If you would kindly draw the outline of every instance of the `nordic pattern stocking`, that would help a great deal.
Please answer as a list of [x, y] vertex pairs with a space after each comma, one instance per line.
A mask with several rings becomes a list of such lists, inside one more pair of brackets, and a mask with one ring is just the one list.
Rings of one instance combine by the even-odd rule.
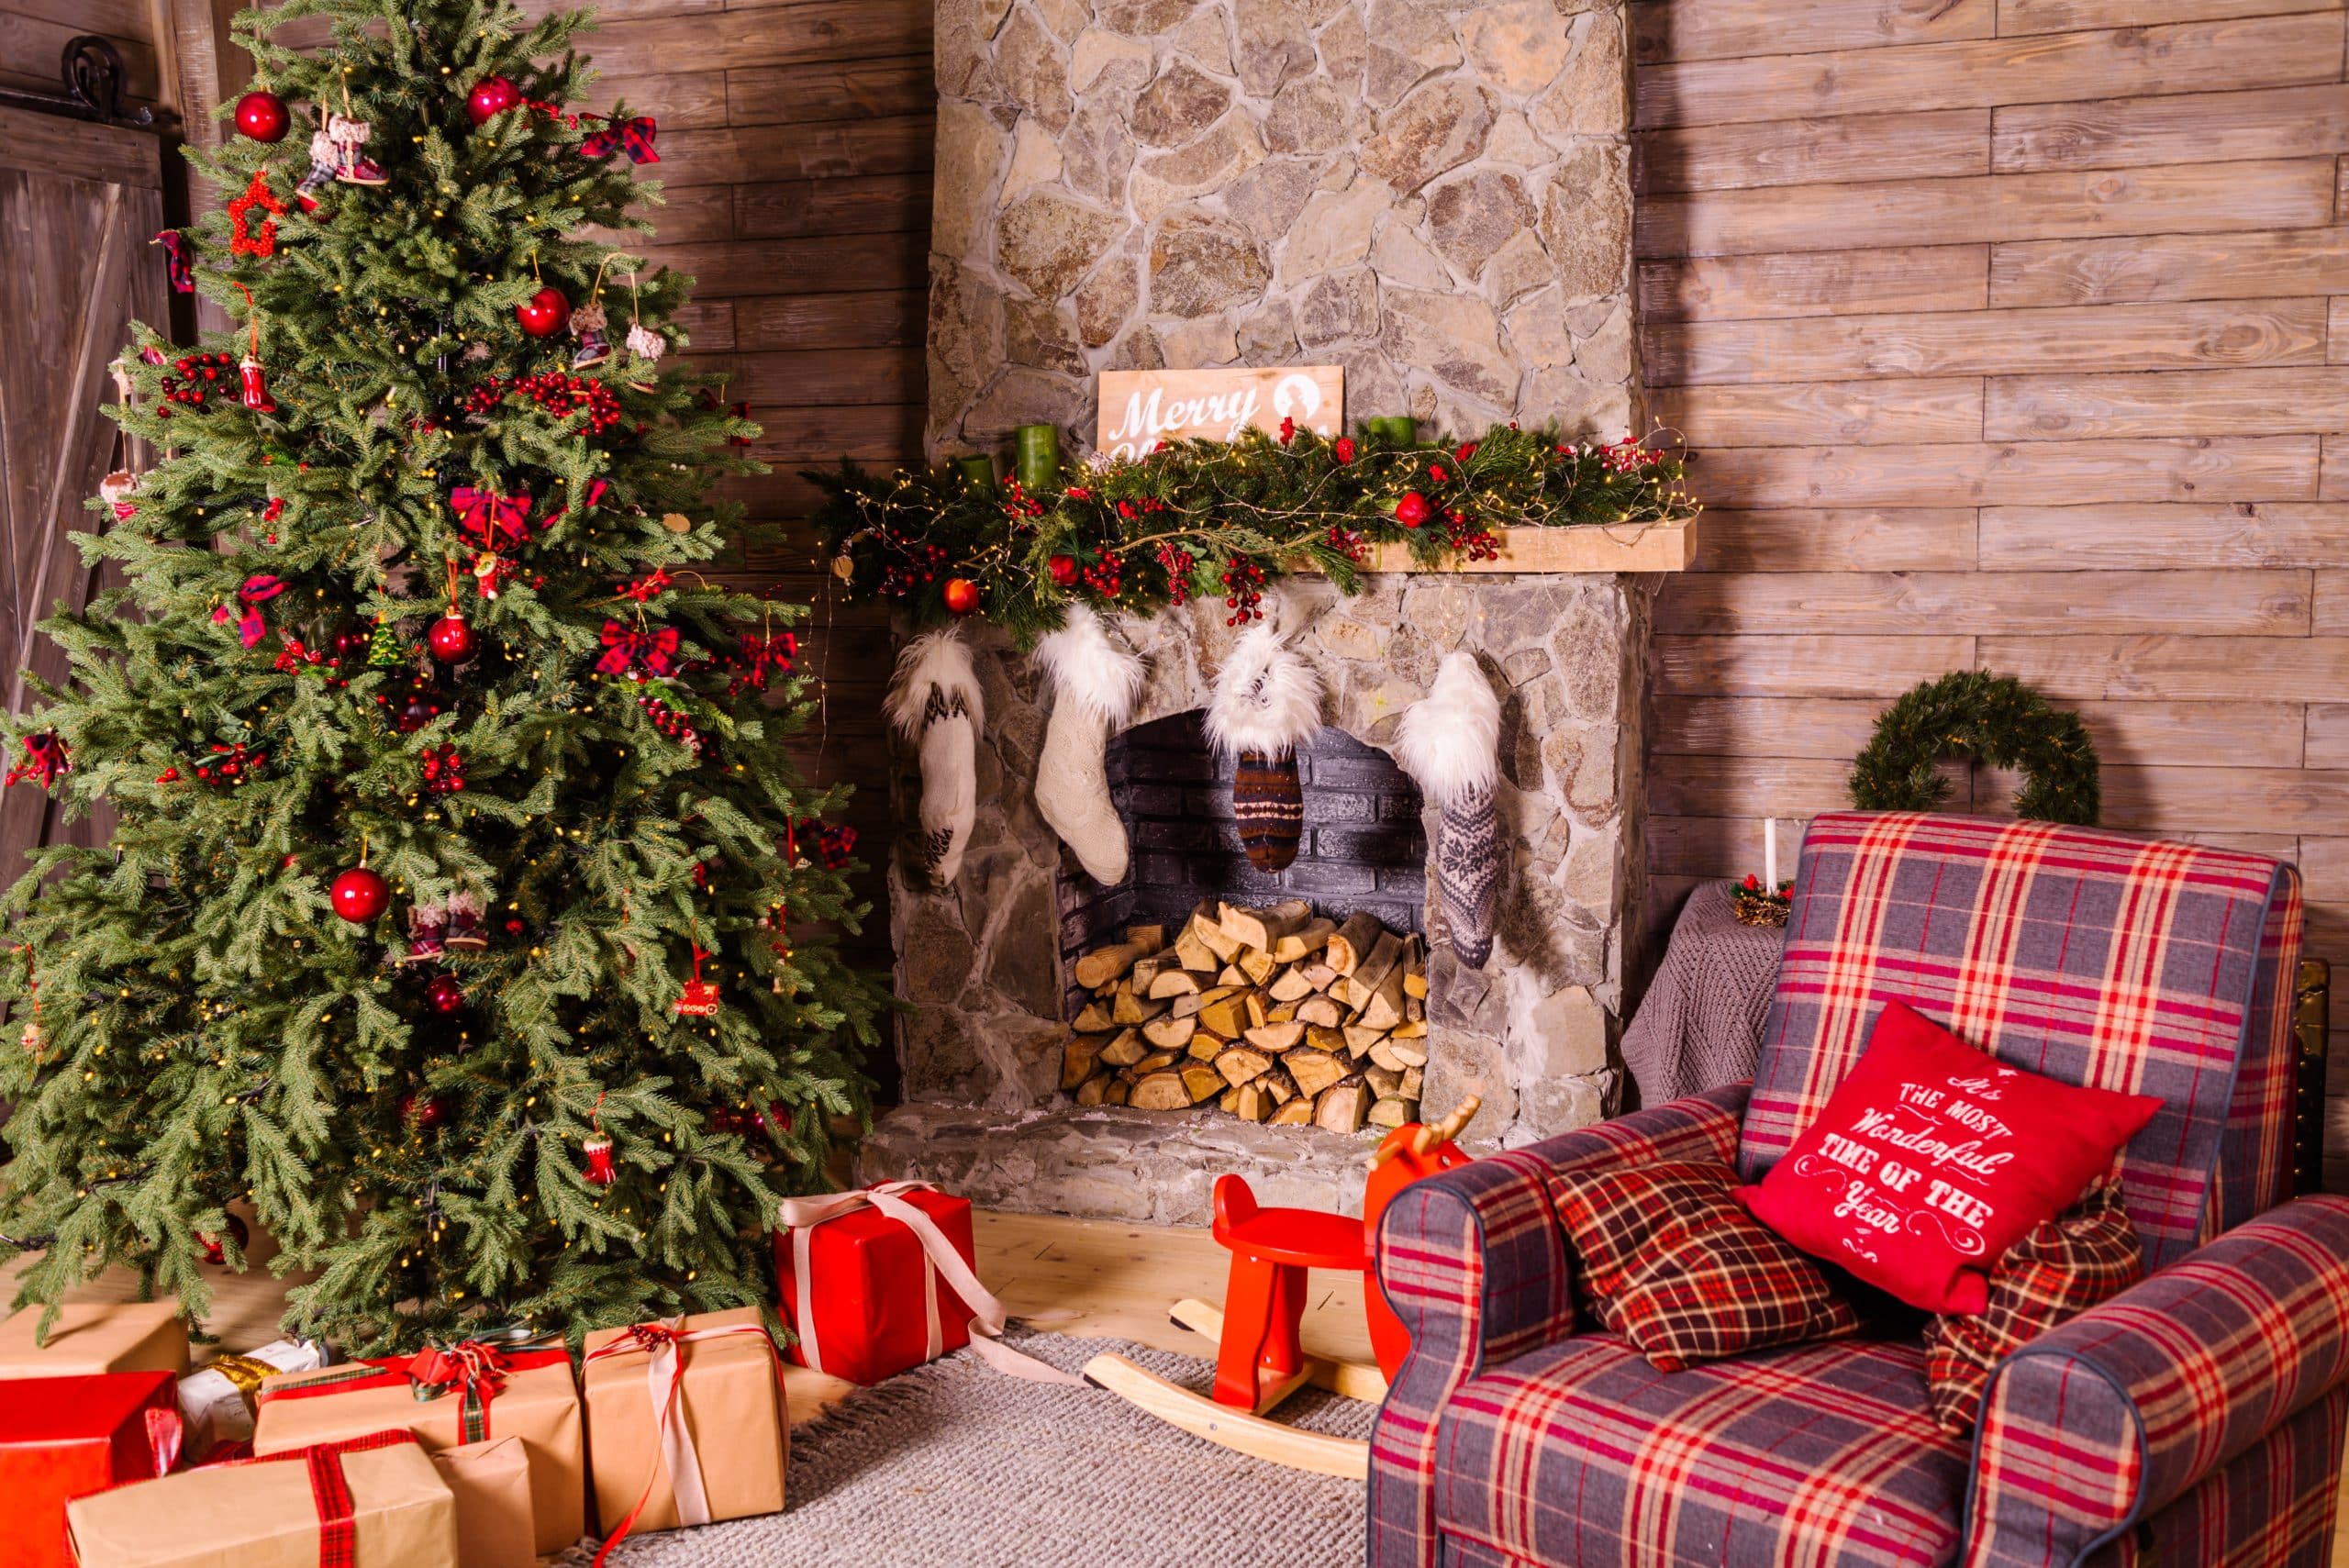
[[1287, 869], [1297, 858], [1302, 831], [1303, 804], [1298, 770], [1294, 751], [1272, 758], [1257, 752], [1242, 751], [1237, 755], [1231, 796], [1241, 842], [1252, 865], [1262, 873], [1275, 874]]
[[976, 748], [984, 720], [984, 701], [968, 650], [951, 630], [924, 634], [901, 651], [884, 708], [896, 733], [916, 746], [922, 783], [912, 856], [918, 869], [935, 885], [942, 887], [954, 881], [976, 818]]
[[1441, 807], [1437, 845], [1437, 882], [1450, 942], [1456, 957], [1469, 968], [1482, 969], [1493, 947], [1498, 909], [1502, 865], [1494, 794], [1488, 784], [1464, 788]]

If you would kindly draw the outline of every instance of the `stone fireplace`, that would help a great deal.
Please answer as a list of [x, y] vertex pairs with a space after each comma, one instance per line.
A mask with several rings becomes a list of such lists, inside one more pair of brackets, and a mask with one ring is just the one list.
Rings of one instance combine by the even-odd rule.
[[[1219, 1115], [1072, 1106], [1059, 1090], [1072, 999], [1071, 960], [1108, 927], [1191, 906], [1205, 876], [1229, 872], [1250, 899], [1303, 896], [1335, 913], [1364, 906], [1430, 934], [1425, 1114], [1438, 1116], [1472, 1092], [1484, 1098], [1475, 1138], [1513, 1145], [1589, 1123], [1611, 1109], [1620, 1073], [1609, 1060], [1640, 890], [1640, 733], [1649, 597], [1641, 577], [1613, 574], [1394, 574], [1375, 576], [1351, 599], [1313, 579], [1286, 588], [1282, 614], [1325, 684], [1324, 736], [1305, 760], [1309, 839], [1349, 832], [1329, 815], [1389, 812], [1361, 848], [1370, 865], [1303, 854], [1284, 880], [1246, 871], [1211, 769], [1175, 759], [1171, 771], [1202, 775], [1142, 784], [1134, 763], [1147, 747], [1185, 734], [1233, 636], [1218, 609], [1177, 611], [1124, 627], [1149, 666], [1149, 682], [1124, 745], [1124, 814], [1135, 853], [1127, 884], [1108, 890], [1091, 883], [1037, 813], [1031, 795], [1046, 714], [1036, 672], [1004, 642], [982, 636], [977, 664], [988, 710], [979, 757], [979, 816], [957, 884], [940, 893], [893, 866], [890, 909], [898, 949], [905, 1104], [884, 1118], [863, 1152], [865, 1176], [934, 1179], [986, 1205], [1171, 1222], [1205, 1222], [1214, 1176], [1230, 1169], [1248, 1174], [1264, 1200], [1345, 1209], [1358, 1207], [1365, 1140], [1309, 1128], [1264, 1128]], [[1397, 790], [1349, 791], [1341, 780], [1400, 778], [1375, 768], [1405, 707], [1423, 695], [1444, 652], [1469, 648], [1502, 703], [1500, 834], [1510, 851], [1497, 947], [1482, 971], [1460, 966], [1444, 942], [1425, 860], [1435, 817], [1392, 821]], [[1152, 846], [1152, 824], [1178, 828], [1183, 857]], [[1417, 856], [1382, 892], [1378, 861]]]
[[[1637, 417], [1631, 297], [1627, 56], [1622, 6], [1545, 0], [940, 0], [936, 35], [940, 113], [930, 272], [928, 447], [933, 459], [995, 445], [1017, 424], [1051, 420], [1077, 452], [1093, 434], [1097, 375], [1106, 370], [1320, 363], [1343, 367], [1348, 419], [1400, 413], [1464, 435], [1509, 418], [1612, 440]], [[1126, 628], [1151, 671], [1141, 706], [1112, 757], [1136, 867], [1119, 888], [1092, 886], [1039, 816], [1030, 794], [1049, 701], [1029, 662], [983, 631], [975, 641], [988, 717], [978, 757], [980, 817], [959, 880], [938, 893], [891, 872], [904, 1100], [864, 1146], [864, 1175], [930, 1177], [992, 1206], [1169, 1222], [1203, 1223], [1215, 1174], [1245, 1172], [1266, 1201], [1354, 1209], [1366, 1140], [1211, 1115], [1071, 1106], [1058, 1086], [1072, 992], [1067, 960], [1104, 926], [1163, 914], [1228, 872], [1248, 899], [1304, 896], [1332, 914], [1358, 906], [1429, 937], [1424, 1114], [1441, 1115], [1471, 1091], [1485, 1099], [1470, 1140], [1515, 1144], [1593, 1121], [1611, 1106], [1618, 1073], [1610, 1056], [1641, 889], [1640, 764], [1650, 572], [1686, 563], [1601, 539], [1508, 570], [1370, 575], [1353, 598], [1311, 578], [1284, 589], [1283, 623], [1323, 675], [1325, 728], [1303, 768], [1308, 813], [1373, 812], [1371, 841], [1347, 839], [1357, 824], [1309, 817], [1308, 851], [1282, 882], [1238, 867], [1220, 784], [1152, 776], [1136, 763], [1191, 721], [1233, 636], [1219, 608], [1196, 606]], [[1452, 960], [1425, 866], [1435, 819], [1394, 791], [1342, 787], [1351, 766], [1375, 777], [1399, 717], [1451, 650], [1471, 650], [1503, 706], [1500, 827], [1512, 853], [1495, 953], [1482, 971]], [[909, 769], [896, 806], [909, 817]]]

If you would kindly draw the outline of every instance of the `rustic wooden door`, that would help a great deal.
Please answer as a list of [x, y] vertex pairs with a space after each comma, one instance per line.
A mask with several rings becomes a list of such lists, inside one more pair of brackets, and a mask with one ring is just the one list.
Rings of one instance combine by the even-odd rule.
[[[0, 107], [0, 689], [12, 714], [27, 706], [25, 671], [59, 681], [66, 671], [63, 651], [31, 629], [61, 601], [79, 608], [90, 595], [95, 574], [84, 568], [70, 534], [104, 526], [104, 516], [84, 507], [117, 459], [117, 428], [101, 409], [115, 395], [107, 366], [124, 349], [132, 318], [162, 324], [169, 306], [162, 260], [149, 242], [162, 224], [162, 146], [152, 134]], [[46, 795], [27, 784], [0, 791], [0, 887], [16, 879], [27, 850], [50, 841], [100, 842], [112, 824], [106, 814], [65, 824]], [[125, 453], [128, 467], [142, 467], [143, 452]]]

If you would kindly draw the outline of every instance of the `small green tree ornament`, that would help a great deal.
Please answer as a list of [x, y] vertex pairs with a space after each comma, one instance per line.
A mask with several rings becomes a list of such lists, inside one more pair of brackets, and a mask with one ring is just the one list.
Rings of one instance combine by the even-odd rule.
[[1923, 811], [1938, 806], [1949, 794], [1950, 782], [1934, 765], [1943, 759], [1959, 759], [2021, 770], [2025, 782], [2015, 806], [2020, 817], [2092, 827], [2098, 820], [2100, 805], [2099, 760], [2091, 739], [2076, 713], [2051, 706], [2040, 695], [2018, 680], [1977, 671], [1959, 671], [1920, 684], [1896, 701], [1880, 718], [1868, 746], [1856, 757], [1849, 784], [1854, 806], [1865, 810]]

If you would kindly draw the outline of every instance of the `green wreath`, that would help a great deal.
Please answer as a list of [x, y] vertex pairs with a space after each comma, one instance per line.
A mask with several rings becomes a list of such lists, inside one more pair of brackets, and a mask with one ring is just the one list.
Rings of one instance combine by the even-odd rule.
[[2015, 808], [2020, 817], [2092, 827], [2099, 817], [2099, 766], [2092, 740], [2076, 713], [2053, 707], [2040, 695], [2016, 679], [1962, 670], [1920, 684], [1897, 700], [1880, 717], [1869, 745], [1856, 757], [1848, 785], [1854, 806], [1869, 810], [1929, 810], [1943, 803], [1951, 784], [1934, 766], [1943, 758], [1960, 758], [2022, 771], [2025, 782]]

